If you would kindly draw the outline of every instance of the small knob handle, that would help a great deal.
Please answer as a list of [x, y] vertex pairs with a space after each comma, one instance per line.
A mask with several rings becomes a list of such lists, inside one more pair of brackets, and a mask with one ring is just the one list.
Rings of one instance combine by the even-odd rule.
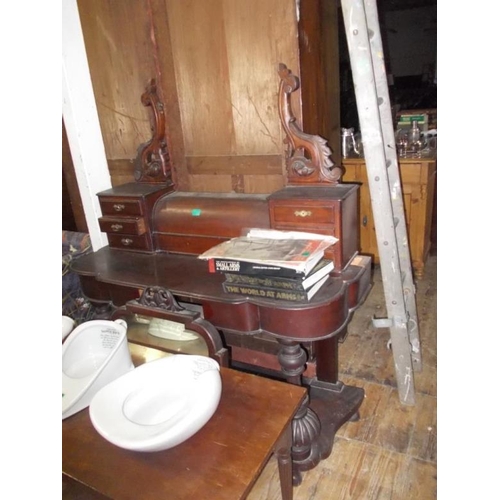
[[125, 209], [125, 205], [123, 204], [114, 204], [113, 207], [115, 211], [120, 212], [124, 210]]
[[367, 221], [368, 223], [367, 216], [365, 215], [362, 220], [362, 224], [365, 228], [367, 225]]
[[112, 224], [111, 227], [112, 230], [116, 232], [121, 231], [119, 230], [123, 229], [123, 225], [119, 224]]
[[133, 242], [133, 240], [129, 238], [123, 238], [122, 237], [121, 242], [124, 246], [128, 246], [132, 244]]

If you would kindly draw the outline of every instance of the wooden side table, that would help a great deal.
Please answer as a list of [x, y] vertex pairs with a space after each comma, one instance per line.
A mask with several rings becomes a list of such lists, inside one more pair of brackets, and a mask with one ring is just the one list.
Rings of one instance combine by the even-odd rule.
[[191, 500], [197, 498], [220, 500], [236, 500], [245, 498], [272, 454], [277, 454], [282, 496], [283, 500], [291, 500], [293, 496], [291, 451], [292, 441], [291, 425], [293, 417], [306, 398], [306, 389], [301, 387], [221, 367], [223, 386], [220, 404], [210, 421], [195, 435], [183, 443], [169, 450], [150, 453], [134, 452], [117, 447], [102, 438], [93, 427], [86, 409], [62, 421], [62, 463], [63, 481], [66, 486], [86, 498]]

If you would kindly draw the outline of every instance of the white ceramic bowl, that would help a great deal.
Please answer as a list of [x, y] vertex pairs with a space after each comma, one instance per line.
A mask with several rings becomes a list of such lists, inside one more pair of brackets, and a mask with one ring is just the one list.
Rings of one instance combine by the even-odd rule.
[[201, 356], [179, 354], [151, 361], [140, 366], [112, 382], [99, 391], [90, 403], [89, 412], [92, 423], [99, 434], [114, 445], [130, 450], [150, 452], [168, 449], [178, 445], [192, 436], [206, 424], [217, 409], [220, 400], [222, 385], [218, 363], [213, 359]]

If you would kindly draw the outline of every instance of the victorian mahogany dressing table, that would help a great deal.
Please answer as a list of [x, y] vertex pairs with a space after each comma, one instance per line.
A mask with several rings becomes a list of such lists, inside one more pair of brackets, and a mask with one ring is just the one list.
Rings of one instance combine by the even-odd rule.
[[[342, 172], [328, 159], [331, 153], [324, 139], [304, 133], [297, 125], [290, 106], [290, 94], [298, 88], [298, 79], [284, 65], [280, 65], [279, 111], [281, 121], [288, 139], [286, 187], [268, 195], [243, 195], [227, 193], [192, 193], [176, 192], [165, 139], [165, 116], [153, 82], [142, 97], [143, 103], [151, 107], [154, 115], [153, 139], [139, 148], [135, 169], [136, 182], [98, 193], [103, 215], [100, 221], [101, 229], [109, 234], [109, 246], [74, 262], [73, 270], [79, 274], [85, 294], [110, 318], [132, 318], [134, 314], [148, 315], [181, 322], [201, 336], [207, 344], [209, 353], [224, 366], [236, 367], [286, 379], [289, 383], [308, 386], [309, 394], [292, 421], [294, 484], [301, 483], [301, 471], [310, 470], [331, 453], [335, 431], [349, 419], [356, 419], [364, 396], [363, 389], [345, 385], [338, 380], [338, 344], [345, 336], [352, 313], [363, 301], [370, 289], [371, 259], [359, 254], [358, 203], [358, 185], [338, 184]], [[334, 261], [335, 268], [327, 282], [309, 302], [292, 303], [223, 293], [222, 287], [223, 275], [209, 273], [207, 263], [197, 258], [200, 253], [222, 241], [240, 235], [244, 229], [251, 227], [289, 229], [335, 235], [339, 240], [325, 255]], [[152, 336], [147, 342], [143, 339], [128, 340], [157, 347]]]

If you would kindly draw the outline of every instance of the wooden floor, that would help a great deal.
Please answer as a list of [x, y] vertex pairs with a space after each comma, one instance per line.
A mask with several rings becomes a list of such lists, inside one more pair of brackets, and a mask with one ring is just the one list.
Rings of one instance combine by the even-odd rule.
[[[422, 351], [423, 371], [415, 374], [416, 405], [412, 407], [400, 405], [395, 380], [392, 353], [387, 347], [389, 329], [375, 329], [371, 324], [371, 317], [385, 317], [385, 304], [379, 267], [374, 270], [374, 286], [363, 306], [355, 314], [349, 328], [349, 334], [340, 351], [340, 379], [345, 383], [365, 388], [366, 397], [360, 411], [361, 420], [344, 425], [337, 434], [331, 455], [314, 469], [303, 474], [302, 484], [294, 489], [294, 500], [431, 500], [436, 498], [437, 484], [436, 428], [437, 416], [436, 339], [437, 311], [437, 256], [431, 256], [426, 265], [424, 277], [417, 282], [417, 303]], [[271, 459], [250, 494], [248, 500], [280, 500], [278, 475], [275, 460]]]

